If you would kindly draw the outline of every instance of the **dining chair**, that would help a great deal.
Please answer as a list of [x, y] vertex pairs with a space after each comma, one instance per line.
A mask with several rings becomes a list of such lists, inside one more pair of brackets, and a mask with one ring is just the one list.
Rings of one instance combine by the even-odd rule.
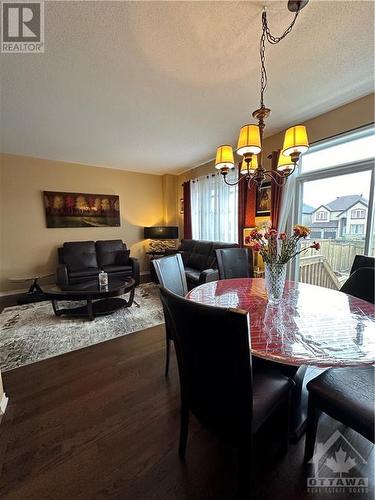
[[245, 311], [199, 304], [181, 297], [161, 287], [160, 289], [161, 299], [174, 324], [174, 341], [179, 371], [181, 403], [181, 418], [179, 452], [181, 459], [185, 456], [188, 434], [189, 413], [192, 413], [202, 424], [233, 443], [239, 451], [240, 466], [248, 476], [251, 469], [252, 437], [260, 428], [276, 411], [280, 412], [279, 418], [283, 420], [283, 448], [286, 452], [288, 444], [288, 424], [290, 396], [293, 382], [278, 370], [259, 370], [252, 372], [252, 359], [249, 344], [249, 316]]
[[216, 255], [219, 274], [219, 279], [248, 278], [252, 277], [253, 273], [252, 257], [252, 253], [245, 248], [228, 248], [226, 249], [216, 249]]
[[[188, 292], [187, 282], [182, 259], [181, 254], [176, 254], [158, 259], [155, 259], [151, 261], [154, 267], [158, 279], [161, 286], [180, 296], [185, 296]], [[165, 321], [166, 337], [166, 353], [165, 376], [168, 376], [170, 360], [170, 346], [174, 337], [172, 325], [169, 316], [168, 311], [163, 307]]]
[[332, 368], [325, 371], [306, 385], [309, 393], [306, 440], [305, 447], [305, 462], [309, 461], [313, 457], [317, 428], [320, 415], [322, 411], [347, 426], [352, 428], [370, 441], [374, 443], [374, 383], [375, 369], [372, 365], [364, 367]]
[[351, 274], [352, 274], [358, 269], [362, 267], [370, 267], [374, 269], [375, 269], [375, 258], [369, 256], [357, 254], [354, 259], [350, 273]]
[[340, 291], [355, 297], [365, 300], [374, 304], [375, 269], [371, 267], [359, 267], [352, 273], [344, 284], [341, 288]]

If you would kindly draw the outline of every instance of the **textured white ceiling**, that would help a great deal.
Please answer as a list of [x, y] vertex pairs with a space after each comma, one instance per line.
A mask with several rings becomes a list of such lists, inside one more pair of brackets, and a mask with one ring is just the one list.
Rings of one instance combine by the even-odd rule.
[[[240, 125], [249, 121], [250, 112], [259, 106], [259, 70], [258, 49], [262, 2], [109, 2], [75, 2], [46, 2], [45, 15], [46, 53], [37, 55], [2, 55], [1, 148], [3, 152], [145, 172], [176, 173], [213, 158], [217, 144], [235, 142]], [[267, 129], [267, 136], [294, 123], [315, 116], [373, 91], [374, 59], [374, 3], [367, 1], [311, 1], [301, 13], [292, 33], [277, 46], [267, 46], [269, 84], [265, 102], [272, 110]], [[286, 7], [286, 1], [267, 1], [271, 30], [279, 35], [293, 17]]]

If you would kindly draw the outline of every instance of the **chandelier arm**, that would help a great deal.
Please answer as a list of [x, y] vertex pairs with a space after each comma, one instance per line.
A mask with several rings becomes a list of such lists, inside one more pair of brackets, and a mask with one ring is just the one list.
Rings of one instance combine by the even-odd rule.
[[226, 176], [224, 176], [224, 180], [225, 184], [227, 184], [229, 186], [234, 186], [239, 185], [241, 181], [247, 177], [248, 176], [243, 176], [238, 178], [238, 180], [232, 183], [227, 181]]
[[[281, 174], [275, 171], [272, 171], [268, 170], [264, 172], [265, 176], [267, 176], [279, 186], [283, 186], [286, 184], [286, 180], [287, 178]], [[280, 181], [281, 179], [281, 183]]]

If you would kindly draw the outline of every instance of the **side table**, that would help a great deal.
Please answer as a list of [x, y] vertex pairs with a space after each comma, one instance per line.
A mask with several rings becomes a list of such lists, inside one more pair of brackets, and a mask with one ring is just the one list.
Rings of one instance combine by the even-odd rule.
[[19, 305], [31, 303], [46, 300], [46, 298], [39, 284], [38, 280], [54, 276], [54, 273], [44, 273], [40, 274], [33, 274], [14, 277], [9, 277], [8, 280], [13, 283], [31, 283], [27, 292], [21, 295], [18, 300]]

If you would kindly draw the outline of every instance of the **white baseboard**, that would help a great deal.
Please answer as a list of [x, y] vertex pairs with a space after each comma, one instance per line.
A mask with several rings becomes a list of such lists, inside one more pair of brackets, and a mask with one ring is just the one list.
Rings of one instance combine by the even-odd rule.
[[4, 392], [0, 401], [0, 416], [4, 415], [8, 402], [8, 398]]

